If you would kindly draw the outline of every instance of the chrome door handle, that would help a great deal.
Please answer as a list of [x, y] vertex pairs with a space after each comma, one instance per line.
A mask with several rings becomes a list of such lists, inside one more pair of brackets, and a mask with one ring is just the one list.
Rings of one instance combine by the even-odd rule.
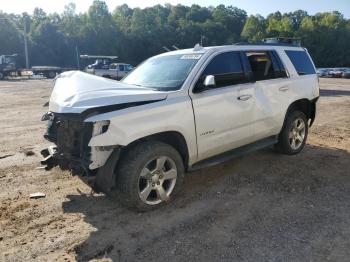
[[287, 86], [283, 86], [279, 88], [279, 91], [285, 92], [285, 91], [289, 90], [289, 87]]
[[252, 97], [252, 95], [242, 95], [237, 98], [237, 99], [241, 101], [246, 101]]

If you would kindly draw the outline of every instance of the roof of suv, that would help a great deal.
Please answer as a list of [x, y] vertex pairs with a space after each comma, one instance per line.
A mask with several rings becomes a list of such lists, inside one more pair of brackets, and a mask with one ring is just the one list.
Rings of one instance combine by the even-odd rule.
[[260, 44], [253, 45], [255, 44], [238, 44], [234, 45], [212, 46], [206, 47], [202, 47], [198, 45], [197, 45], [193, 48], [184, 49], [167, 52], [160, 54], [159, 56], [171, 55], [192, 54], [203, 54], [208, 52], [211, 51], [216, 52], [214, 51], [229, 50], [248, 50], [246, 49], [253, 50], [269, 50], [273, 49], [278, 50], [300, 50], [304, 51], [305, 49], [303, 47], [291, 45], [280, 45], [264, 44], [258, 45]]

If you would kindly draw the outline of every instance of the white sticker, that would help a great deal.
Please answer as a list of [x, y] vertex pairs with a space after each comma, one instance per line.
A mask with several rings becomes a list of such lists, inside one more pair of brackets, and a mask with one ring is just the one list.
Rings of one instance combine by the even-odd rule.
[[200, 59], [202, 55], [200, 54], [187, 54], [189, 55], [184, 55], [179, 59], [185, 59], [196, 60]]

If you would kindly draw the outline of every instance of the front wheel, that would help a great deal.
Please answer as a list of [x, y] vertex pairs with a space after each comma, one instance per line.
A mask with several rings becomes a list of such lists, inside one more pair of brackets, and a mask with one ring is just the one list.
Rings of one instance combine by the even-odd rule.
[[184, 167], [182, 159], [179, 153], [171, 145], [156, 141], [147, 141], [134, 146], [125, 153], [121, 159], [117, 169], [117, 186], [119, 201], [128, 207], [141, 211], [149, 210], [157, 207], [169, 201], [180, 189], [183, 182], [184, 174]]
[[276, 146], [279, 151], [284, 154], [293, 155], [298, 153], [304, 148], [308, 133], [308, 122], [307, 118], [303, 112], [299, 111], [293, 111], [288, 114], [286, 119], [282, 130], [279, 136], [278, 142]]

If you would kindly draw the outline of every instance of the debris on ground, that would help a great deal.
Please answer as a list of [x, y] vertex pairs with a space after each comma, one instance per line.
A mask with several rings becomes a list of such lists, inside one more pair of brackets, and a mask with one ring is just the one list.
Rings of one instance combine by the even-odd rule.
[[30, 198], [33, 199], [43, 198], [46, 197], [46, 194], [45, 194], [41, 192], [38, 192], [30, 194]]
[[0, 159], [2, 159], [13, 156], [15, 154], [9, 154], [1, 156], [0, 155]]
[[23, 147], [23, 148], [21, 147], [19, 151], [20, 152], [25, 154], [25, 156], [34, 156], [35, 154], [35, 152], [34, 152], [32, 147]]

